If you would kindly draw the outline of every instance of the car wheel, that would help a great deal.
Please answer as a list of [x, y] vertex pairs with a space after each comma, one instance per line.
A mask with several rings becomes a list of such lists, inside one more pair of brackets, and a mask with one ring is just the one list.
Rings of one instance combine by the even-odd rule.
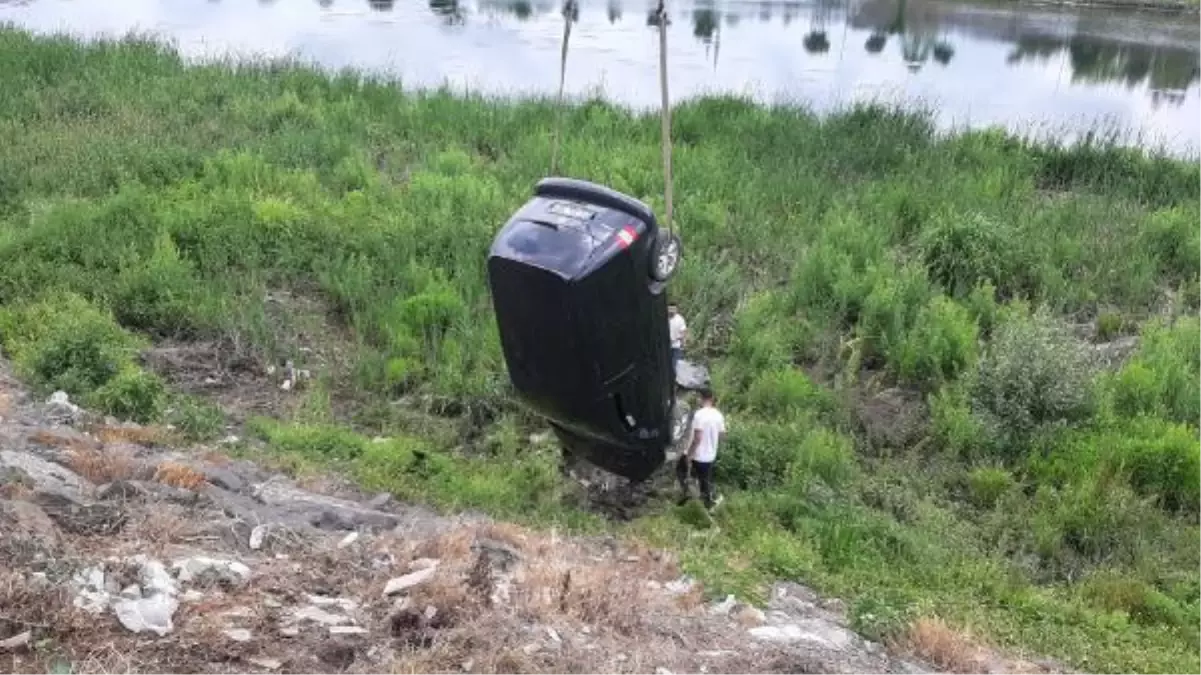
[[652, 251], [650, 275], [653, 279], [660, 282], [665, 281], [673, 275], [677, 268], [681, 257], [681, 242], [678, 236], [673, 233], [659, 231]]

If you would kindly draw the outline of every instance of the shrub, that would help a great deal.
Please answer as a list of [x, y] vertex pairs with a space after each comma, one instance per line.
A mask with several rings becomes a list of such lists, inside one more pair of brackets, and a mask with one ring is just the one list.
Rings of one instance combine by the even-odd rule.
[[1137, 622], [1146, 625], [1163, 624], [1173, 626], [1185, 625], [1188, 621], [1188, 614], [1175, 600], [1138, 579], [1130, 578], [1114, 572], [1100, 572], [1091, 575], [1082, 583], [1081, 594], [1093, 604], [1107, 611], [1121, 611], [1126, 613]]
[[1092, 410], [1091, 380], [1095, 370], [1086, 347], [1076, 340], [1044, 310], [1029, 315], [1017, 310], [998, 326], [991, 343], [978, 364], [972, 381], [971, 394], [973, 408], [992, 437], [998, 441], [998, 449], [1012, 458], [1035, 432], [1048, 424], [1076, 422], [1086, 418]]
[[876, 268], [874, 285], [864, 301], [864, 305], [855, 332], [866, 341], [866, 357], [883, 359], [890, 353], [901, 348], [901, 344], [922, 310], [929, 302], [931, 288], [924, 271], [919, 266], [908, 264], [895, 270], [888, 266]]
[[1160, 273], [1174, 280], [1195, 280], [1201, 272], [1201, 258], [1197, 255], [1201, 244], [1201, 232], [1198, 227], [1197, 204], [1160, 209], [1152, 213], [1140, 229], [1143, 246], [1160, 264]]
[[858, 633], [869, 639], [879, 642], [894, 642], [906, 635], [912, 622], [919, 613], [915, 597], [910, 593], [897, 589], [882, 588], [865, 593], [854, 602], [850, 609], [850, 627]]
[[727, 439], [727, 447], [720, 456], [717, 479], [745, 489], [757, 490], [790, 485], [800, 490], [814, 477], [831, 486], [841, 485], [856, 472], [856, 463], [851, 442], [840, 434], [817, 426], [807, 417], [783, 423], [769, 424], [749, 421]]
[[977, 354], [978, 328], [966, 309], [950, 298], [941, 295], [933, 298], [919, 313], [912, 328], [889, 356], [894, 369], [901, 376], [927, 386], [936, 385], [956, 378], [963, 371], [974, 364]]
[[134, 260], [119, 274], [114, 295], [115, 317], [126, 327], [167, 335], [176, 335], [205, 326], [210, 322], [204, 314], [199, 282], [191, 265], [181, 258], [178, 250], [166, 230], [160, 232], [155, 242], [154, 250], [149, 260]]
[[1142, 558], [1147, 547], [1161, 535], [1164, 519], [1144, 500], [1139, 499], [1129, 488], [1102, 474], [1094, 474], [1058, 489], [1042, 486], [1031, 504], [1029, 521], [1012, 523], [1016, 536], [1021, 537], [1028, 531], [1035, 536], [1035, 550], [1056, 579], [1071, 579], [1084, 570], [1097, 565], [1131, 565]]
[[1003, 468], [995, 467], [980, 467], [970, 472], [968, 479], [971, 500], [979, 507], [987, 509], [993, 508], [1003, 496], [1017, 485], [1012, 474]]
[[225, 423], [225, 418], [220, 408], [194, 396], [177, 396], [166, 414], [166, 421], [175, 427], [187, 440], [202, 441], [213, 439], [223, 431]]
[[957, 383], [944, 386], [927, 397], [931, 419], [931, 433], [934, 439], [938, 441], [942, 448], [952, 454], [966, 459], [973, 457], [981, 447], [982, 425], [972, 411], [965, 387]]
[[1197, 376], [1201, 363], [1201, 327], [1195, 317], [1186, 317], [1169, 324], [1159, 321], [1150, 322], [1143, 330], [1139, 348], [1132, 358], [1118, 373], [1101, 377], [1099, 385], [1102, 394], [1106, 396], [1115, 413], [1122, 416], [1155, 415], [1174, 421], [1198, 425], [1201, 420], [1201, 380]]
[[143, 425], [159, 419], [162, 413], [166, 399], [165, 385], [158, 376], [135, 367], [126, 367], [88, 396], [85, 401], [93, 407], [122, 419], [128, 419]]
[[62, 390], [77, 399], [83, 399], [132, 365], [132, 359], [140, 343], [120, 328], [110, 314], [95, 307], [79, 295], [72, 293], [51, 294], [38, 303], [3, 311], [0, 315], [0, 339], [24, 374], [43, 390]]
[[808, 411], [824, 411], [831, 405], [830, 395], [821, 386], [814, 384], [801, 370], [794, 368], [774, 370], [758, 377], [752, 383], [746, 396], [747, 402], [753, 411], [769, 417], [785, 417]]
[[1119, 336], [1124, 328], [1125, 322], [1122, 316], [1119, 312], [1110, 310], [1099, 312], [1095, 320], [1095, 330], [1097, 342], [1108, 342]]
[[980, 213], [944, 213], [936, 218], [918, 237], [918, 246], [928, 271], [930, 279], [941, 285], [950, 294], [960, 297], [969, 293], [984, 281], [992, 282], [1004, 297], [1012, 297], [1022, 290], [1017, 274], [1022, 262], [1019, 256], [1020, 239], [1015, 231], [1007, 224], [995, 221]]

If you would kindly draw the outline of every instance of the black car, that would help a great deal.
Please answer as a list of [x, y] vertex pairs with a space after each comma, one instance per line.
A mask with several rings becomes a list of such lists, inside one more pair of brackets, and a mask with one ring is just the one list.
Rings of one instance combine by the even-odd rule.
[[495, 238], [487, 261], [488, 277], [503, 350], [511, 381], [520, 397], [551, 424], [566, 451], [608, 471], [636, 481], [646, 479], [664, 462], [666, 450], [681, 431], [673, 416], [676, 399], [668, 329], [666, 283], [680, 262], [680, 239], [660, 229], [651, 208], [640, 201], [600, 185], [576, 179], [546, 178], [537, 183], [534, 196], [508, 221]]

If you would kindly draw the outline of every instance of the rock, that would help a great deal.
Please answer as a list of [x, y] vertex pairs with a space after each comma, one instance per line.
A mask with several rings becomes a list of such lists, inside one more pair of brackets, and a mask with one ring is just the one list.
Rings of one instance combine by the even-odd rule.
[[299, 635], [299, 629], [293, 626], [280, 627], [279, 631], [280, 635], [284, 637], [295, 637]]
[[837, 651], [845, 650], [853, 643], [854, 637], [849, 631], [831, 623], [818, 619], [801, 619], [794, 623], [756, 627], [749, 630], [750, 635], [757, 640], [780, 643], [807, 643], [811, 645]]
[[232, 640], [238, 642], [249, 642], [252, 638], [251, 630], [246, 629], [228, 629], [222, 632], [227, 637]]
[[261, 549], [268, 529], [266, 525], [259, 524], [253, 528], [249, 536], [248, 545], [251, 550], [257, 550]]
[[292, 619], [296, 622], [308, 621], [329, 626], [341, 625], [351, 621], [348, 617], [327, 612], [318, 607], [310, 606], [295, 609], [292, 613]]
[[436, 574], [436, 568], [432, 567], [423, 569], [389, 580], [386, 585], [383, 593], [384, 597], [390, 597], [430, 580]]
[[725, 616], [731, 613], [731, 612], [738, 603], [734, 595], [727, 595], [725, 599], [711, 606], [708, 611], [712, 614]]
[[75, 607], [92, 614], [101, 614], [106, 610], [111, 600], [111, 596], [106, 589], [106, 577], [103, 567], [93, 567], [78, 571], [72, 579], [71, 584], [75, 591], [73, 602]]
[[763, 611], [755, 607], [740, 602], [731, 612], [730, 616], [737, 622], [746, 627], [762, 626], [766, 622], [766, 616]]
[[399, 522], [397, 516], [363, 507], [353, 502], [309, 492], [273, 479], [256, 487], [255, 500], [291, 514], [304, 514], [307, 524], [323, 529], [356, 529], [360, 527], [375, 530], [395, 528]]
[[281, 668], [283, 664], [280, 660], [272, 658], [262, 657], [249, 657], [247, 662], [258, 667], [270, 670], [277, 670]]
[[409, 562], [409, 569], [414, 570], [421, 570], [435, 568], [440, 564], [440, 559], [428, 558], [419, 558]]
[[78, 406], [70, 402], [69, 398], [67, 393], [60, 390], [54, 392], [46, 402], [46, 415], [51, 421], [68, 424], [72, 424], [78, 421], [82, 412]]
[[376, 495], [365, 503], [370, 509], [380, 510], [388, 506], [392, 501], [392, 494], [385, 492]]
[[181, 601], [190, 603], [197, 602], [204, 599], [204, 594], [194, 589], [188, 589], [182, 594]]
[[6, 536], [18, 533], [36, 537], [41, 540], [48, 542], [56, 541], [59, 535], [58, 530], [53, 520], [37, 505], [23, 501], [0, 501], [0, 530], [4, 531]]
[[189, 582], [209, 579], [219, 583], [234, 585], [242, 584], [249, 578], [251, 571], [247, 566], [237, 561], [223, 560], [200, 556], [175, 561], [173, 566], [176, 570], [177, 578], [182, 582]]
[[512, 579], [516, 573], [517, 567], [522, 561], [521, 554], [508, 545], [489, 539], [479, 539], [471, 545], [477, 556], [469, 575], [468, 581], [469, 585], [487, 596], [493, 606], [507, 604], [510, 598]]
[[705, 387], [709, 382], [710, 378], [708, 370], [703, 366], [681, 358], [676, 367], [676, 382], [681, 388], [695, 390]]
[[28, 630], [10, 637], [0, 640], [0, 651], [14, 651], [28, 645], [32, 639], [32, 632]]
[[141, 496], [161, 499], [186, 506], [191, 506], [197, 503], [200, 498], [199, 494], [191, 490], [153, 481], [118, 481], [139, 492]]
[[219, 442], [220, 445], [230, 445], [237, 444], [240, 440], [239, 436], [233, 435], [228, 435]]
[[310, 604], [318, 607], [337, 606], [343, 611], [348, 613], [356, 610], [359, 605], [355, 600], [348, 598], [333, 598], [321, 595], [314, 595], [310, 594], [306, 597]]
[[655, 671], [656, 675], [673, 675], [672, 671], [664, 667], [656, 667]]
[[172, 616], [178, 605], [175, 599], [165, 593], [156, 593], [148, 597], [140, 598], [136, 600], [120, 600], [113, 605], [113, 610], [122, 626], [135, 633], [149, 631], [163, 637], [173, 630]]
[[669, 593], [673, 595], [682, 595], [691, 591], [695, 584], [694, 580], [690, 577], [686, 575], [679, 579], [669, 582], [664, 585], [664, 589]]
[[345, 536], [337, 545], [337, 549], [343, 549], [353, 544], [360, 536], [357, 531], [352, 531]]
[[231, 471], [222, 468], [214, 467], [203, 467], [202, 470], [208, 482], [212, 484], [235, 493], [244, 489], [246, 483], [241, 478]]
[[357, 626], [334, 625], [329, 627], [329, 632], [331, 636], [365, 635], [369, 633], [368, 629]]
[[0, 470], [15, 469], [26, 475], [33, 483], [36, 488], [50, 489], [76, 495], [92, 489], [92, 484], [69, 469], [52, 463], [26, 452], [3, 450], [0, 454]]

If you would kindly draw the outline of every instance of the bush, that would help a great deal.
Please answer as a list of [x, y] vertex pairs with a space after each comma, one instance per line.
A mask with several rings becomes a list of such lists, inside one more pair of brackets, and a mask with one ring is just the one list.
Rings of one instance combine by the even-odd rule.
[[1144, 500], [1139, 499], [1129, 488], [1100, 474], [1095, 474], [1059, 489], [1042, 486], [1031, 504], [1029, 521], [1023, 522], [1015, 521], [1011, 524], [1017, 537], [1023, 537], [1028, 530], [1035, 538], [1035, 550], [1056, 579], [1071, 579], [1079, 575], [1081, 571], [1099, 565], [1133, 565], [1145, 555], [1144, 551], [1160, 536], [1165, 518]]
[[955, 379], [963, 371], [973, 365], [977, 357], [978, 328], [967, 310], [950, 298], [941, 295], [933, 298], [919, 313], [911, 330], [906, 334], [904, 339], [889, 356], [894, 369], [901, 376], [926, 386], [933, 386]]
[[1114, 572], [1103, 572], [1090, 575], [1081, 586], [1081, 594], [1093, 604], [1107, 611], [1123, 611], [1138, 623], [1148, 625], [1162, 624], [1173, 626], [1185, 625], [1188, 621], [1188, 614], [1175, 600], [1138, 579], [1130, 578]]
[[745, 489], [757, 490], [790, 485], [800, 490], [814, 477], [831, 486], [841, 485], [856, 472], [856, 463], [851, 442], [842, 435], [815, 425], [811, 419], [803, 418], [779, 424], [768, 424], [749, 421], [739, 428], [739, 433], [730, 435], [718, 461], [717, 479]]
[[1119, 420], [1105, 428], [1066, 434], [1054, 440], [1045, 457], [1034, 458], [1030, 463], [1031, 472], [1041, 479], [1059, 485], [1084, 482], [1106, 476], [1123, 478], [1140, 496], [1157, 499], [1162, 506], [1170, 510], [1184, 509], [1195, 513], [1201, 500], [1201, 446], [1195, 428], [1158, 419], [1145, 417], [1132, 420]]
[[821, 386], [814, 384], [801, 370], [794, 368], [787, 368], [773, 371], [760, 376], [753, 381], [746, 396], [747, 403], [753, 412], [769, 417], [777, 418], [791, 416], [810, 411], [820, 412], [828, 409], [831, 404], [830, 396]]
[[883, 588], [866, 593], [857, 599], [850, 608], [850, 627], [858, 633], [867, 638], [878, 642], [893, 642], [905, 636], [912, 621], [917, 618], [918, 610], [915, 598], [912, 594], [896, 589]]
[[1118, 373], [1101, 377], [1099, 384], [1101, 392], [1108, 400], [1115, 414], [1122, 416], [1154, 415], [1195, 426], [1201, 423], [1201, 379], [1196, 375], [1201, 367], [1201, 327], [1195, 317], [1186, 317], [1169, 324], [1158, 321], [1148, 324], [1143, 330], [1139, 348], [1132, 358]]
[[191, 396], [178, 396], [166, 414], [166, 421], [175, 427], [186, 439], [194, 441], [204, 441], [213, 439], [223, 431], [225, 423], [224, 415], [220, 408], [199, 398]]
[[940, 216], [919, 236], [918, 246], [928, 271], [930, 279], [941, 285], [947, 292], [957, 297], [965, 296], [986, 280], [994, 284], [1003, 297], [1012, 297], [1024, 290], [1018, 276], [1022, 265], [1020, 236], [1008, 225], [991, 219], [980, 213], [947, 213]]
[[10, 353], [23, 374], [44, 391], [62, 390], [73, 398], [82, 400], [132, 366], [132, 359], [141, 343], [121, 329], [110, 314], [95, 307], [79, 295], [72, 293], [53, 294], [36, 304], [0, 311], [0, 341]]
[[1093, 405], [1091, 381], [1095, 370], [1086, 347], [1076, 340], [1044, 310], [1040, 310], [1031, 315], [1015, 311], [997, 328], [992, 341], [976, 368], [971, 387], [972, 406], [992, 438], [997, 440], [996, 449], [1012, 459], [1022, 451], [1024, 443], [1046, 425], [1077, 422], [1088, 417]]
[[1174, 280], [1194, 280], [1201, 274], [1201, 258], [1197, 255], [1201, 244], [1201, 232], [1198, 227], [1197, 204], [1185, 205], [1157, 210], [1150, 215], [1140, 230], [1144, 250], [1148, 251], [1160, 265], [1160, 273]]
[[943, 449], [956, 456], [967, 459], [974, 457], [982, 446], [982, 426], [978, 418], [973, 414], [969, 399], [962, 385], [955, 383], [943, 387], [927, 397], [931, 419], [931, 434], [939, 443]]
[[92, 407], [122, 419], [128, 419], [143, 425], [157, 420], [161, 417], [166, 399], [165, 385], [158, 376], [135, 367], [126, 367], [114, 377], [93, 392], [86, 398], [86, 403]]
[[1013, 475], [1007, 470], [997, 467], [981, 467], [974, 470], [969, 474], [968, 481], [971, 499], [978, 507], [989, 509], [993, 508], [1003, 496], [1012, 490], [1016, 485]]
[[165, 335], [178, 335], [208, 326], [212, 322], [204, 313], [199, 281], [191, 265], [181, 258], [178, 249], [165, 229], [159, 233], [150, 260], [133, 260], [118, 276], [114, 298], [117, 320], [127, 327]]

